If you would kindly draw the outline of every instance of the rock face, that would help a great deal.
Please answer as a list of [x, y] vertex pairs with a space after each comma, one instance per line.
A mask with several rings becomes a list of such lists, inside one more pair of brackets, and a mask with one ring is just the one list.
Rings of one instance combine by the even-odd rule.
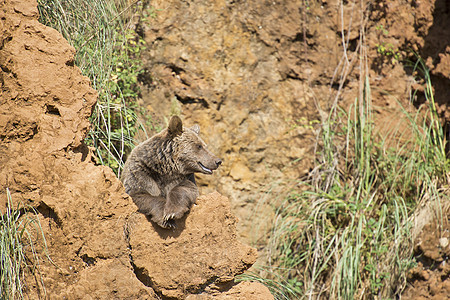
[[[219, 176], [199, 179], [201, 185], [213, 187], [230, 197], [233, 210], [240, 219], [238, 226], [240, 235], [250, 242], [256, 232], [252, 232], [256, 222], [266, 228], [270, 224], [271, 208], [267, 204], [260, 206], [264, 213], [255, 213], [255, 202], [261, 198], [261, 192], [277, 186], [282, 179], [295, 178], [307, 173], [314, 144], [314, 134], [308, 127], [308, 120], [316, 118], [314, 96], [303, 79], [309, 77], [302, 70], [311, 68], [304, 65], [305, 61], [300, 54], [303, 50], [301, 15], [298, 1], [271, 2], [251, 1], [192, 1], [186, 2], [175, 0], [151, 2], [157, 13], [157, 18], [144, 25], [145, 38], [149, 46], [146, 66], [151, 73], [153, 80], [147, 93], [143, 93], [144, 103], [161, 118], [168, 115], [173, 106], [180, 105], [187, 122], [198, 123], [202, 129], [202, 135], [214, 154], [218, 152], [225, 162], [218, 171]], [[269, 218], [258, 222], [258, 218], [263, 216]]]
[[326, 117], [332, 103], [338, 103], [346, 110], [357, 98], [366, 77], [369, 81], [377, 129], [382, 133], [406, 130], [401, 105], [411, 111], [422, 104], [424, 100], [421, 75], [406, 63], [416, 60], [411, 48], [422, 57], [430, 69], [437, 105], [445, 127], [449, 132], [450, 66], [450, 6], [448, 1], [438, 0], [406, 1], [402, 0], [384, 1], [264, 1], [256, 0], [238, 1], [216, 0], [209, 1], [155, 0], [150, 2], [157, 16], [143, 25], [143, 33], [148, 44], [147, 70], [150, 74], [143, 102], [156, 118], [164, 119], [174, 110], [181, 110], [186, 121], [202, 125], [204, 139], [224, 161], [217, 177], [201, 178], [197, 181], [207, 190], [214, 187], [230, 198], [233, 212], [239, 217], [238, 230], [240, 238], [249, 242], [262, 241], [260, 245], [264, 248], [264, 236], [273, 219], [273, 208], [280, 197], [284, 197], [295, 183], [313, 167], [312, 160], [319, 120]]
[[[206, 141], [224, 161], [218, 177], [200, 178], [200, 183], [217, 189], [231, 199], [233, 212], [239, 217], [238, 229], [240, 236], [247, 241], [254, 241], [264, 235], [271, 218], [271, 209], [265, 200], [267, 192], [273, 198], [289, 190], [289, 183], [307, 174], [313, 163], [316, 131], [321, 109], [324, 118], [332, 103], [339, 102], [345, 109], [354, 102], [364, 77], [369, 75], [373, 102], [382, 128], [401, 112], [397, 100], [407, 107], [413, 88], [417, 86], [409, 68], [403, 67], [397, 54], [405, 58], [412, 55], [410, 49], [417, 50], [428, 63], [437, 89], [436, 98], [443, 114], [447, 114], [448, 90], [449, 78], [441, 75], [448, 74], [448, 34], [443, 33], [448, 29], [448, 5], [443, 1], [379, 1], [375, 3], [359, 1], [231, 1], [221, 0], [207, 1], [155, 0], [150, 3], [157, 15], [142, 26], [149, 47], [146, 65], [151, 78], [142, 102], [159, 118], [167, 117], [171, 110], [181, 110], [187, 122], [200, 123]], [[366, 53], [367, 62], [358, 61]], [[261, 225], [260, 233], [253, 231]]]
[[[51, 262], [40, 252], [40, 274], [26, 273], [26, 292], [31, 299], [46, 296], [51, 299], [154, 299], [167, 296], [184, 298], [190, 293], [207, 293], [212, 286], [221, 286], [221, 291], [237, 291], [233, 281], [235, 275], [244, 272], [256, 259], [256, 250], [236, 242], [234, 218], [230, 213], [226, 199], [217, 194], [206, 196], [185, 220], [185, 224], [175, 233], [156, 231], [152, 223], [136, 213], [136, 208], [129, 196], [125, 194], [122, 185], [109, 168], [94, 164], [90, 150], [82, 142], [89, 127], [88, 119], [96, 100], [96, 93], [90, 86], [89, 81], [74, 64], [74, 51], [58, 32], [39, 23], [36, 1], [1, 1], [0, 72], [0, 164], [2, 168], [0, 175], [0, 210], [4, 211], [6, 203], [6, 189], [10, 189], [13, 202], [29, 205], [36, 209], [46, 239], [47, 249]], [[259, 284], [252, 283], [243, 290], [247, 294], [255, 286], [255, 293], [261, 293], [261, 287], [270, 300], [270, 292]], [[174, 257], [184, 257], [183, 265], [175, 264]]]

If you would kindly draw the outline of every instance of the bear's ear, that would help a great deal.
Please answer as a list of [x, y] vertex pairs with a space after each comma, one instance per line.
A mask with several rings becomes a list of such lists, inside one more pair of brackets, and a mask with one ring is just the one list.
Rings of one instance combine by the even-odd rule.
[[169, 122], [168, 131], [171, 136], [177, 136], [181, 134], [182, 134], [183, 129], [182, 128], [182, 123], [181, 119], [177, 116], [173, 116], [170, 120]]
[[198, 135], [200, 132], [200, 128], [198, 124], [194, 124], [196, 125], [193, 125], [190, 129], [196, 133]]

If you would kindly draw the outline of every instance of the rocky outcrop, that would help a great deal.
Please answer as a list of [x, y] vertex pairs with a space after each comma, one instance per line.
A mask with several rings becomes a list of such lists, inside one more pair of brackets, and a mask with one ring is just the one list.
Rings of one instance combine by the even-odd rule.
[[130, 220], [128, 230], [128, 238], [132, 261], [139, 278], [145, 285], [150, 286], [162, 296], [172, 298], [182, 298], [190, 294], [198, 294], [205, 291], [212, 293], [223, 290], [228, 290], [235, 276], [246, 270], [256, 261], [257, 255], [256, 249], [244, 245], [237, 241], [235, 226], [236, 218], [231, 214], [229, 200], [216, 192], [199, 198], [189, 214], [177, 222], [177, 228], [172, 231], [162, 229], [155, 226], [149, 226], [145, 216], [136, 213]]
[[39, 23], [36, 2], [20, 0], [1, 3], [0, 78], [0, 163], [2, 170], [0, 177], [0, 211], [6, 206], [6, 189], [10, 189], [13, 202], [32, 206], [37, 210], [47, 247], [43, 247], [42, 239], [35, 245], [40, 252], [40, 272], [30, 272], [26, 277], [26, 291], [30, 298], [40, 298], [46, 294], [49, 299], [152, 299], [170, 297], [186, 298], [190, 293], [210, 295], [219, 292], [233, 292], [244, 286], [243, 293], [251, 294], [254, 286], [256, 295], [264, 294], [267, 300], [271, 297], [267, 289], [257, 283], [233, 284], [234, 276], [245, 271], [256, 260], [256, 250], [237, 242], [233, 217], [230, 213], [227, 199], [215, 194], [199, 199], [199, 203], [176, 232], [159, 230], [143, 216], [136, 213], [136, 208], [129, 196], [125, 194], [122, 185], [109, 168], [96, 165], [87, 146], [82, 143], [89, 128], [89, 117], [96, 100], [96, 94], [87, 79], [74, 64], [74, 50], [58, 32]]

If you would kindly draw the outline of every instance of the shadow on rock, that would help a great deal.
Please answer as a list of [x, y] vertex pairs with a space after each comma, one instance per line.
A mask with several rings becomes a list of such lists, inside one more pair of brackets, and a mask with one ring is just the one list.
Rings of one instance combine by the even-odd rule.
[[185, 228], [186, 219], [187, 215], [186, 215], [182, 218], [174, 221], [175, 228], [164, 228], [160, 227], [157, 223], [153, 222], [149, 216], [145, 216], [147, 220], [153, 227], [160, 237], [165, 240], [170, 237], [175, 238], [179, 237], [182, 232]]

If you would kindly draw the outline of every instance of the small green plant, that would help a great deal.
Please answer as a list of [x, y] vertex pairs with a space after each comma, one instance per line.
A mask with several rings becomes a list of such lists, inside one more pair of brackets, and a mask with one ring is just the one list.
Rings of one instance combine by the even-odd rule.
[[377, 44], [377, 52], [382, 55], [388, 57], [390, 57], [392, 63], [397, 62], [400, 60], [401, 60], [401, 54], [398, 49], [395, 49], [393, 45], [391, 43], [387, 43], [383, 42], [381, 44]]
[[402, 58], [402, 56], [399, 50], [400, 49], [395, 48], [393, 44], [391, 43], [382, 41], [382, 37], [384, 38], [388, 36], [389, 32], [387, 29], [385, 29], [383, 25], [378, 25], [375, 27], [378, 37], [378, 39], [380, 42], [376, 44], [376, 48], [378, 53], [382, 56], [388, 59], [389, 59], [392, 64], [398, 63]]
[[12, 207], [12, 201], [9, 189], [7, 189], [7, 206], [5, 211], [0, 211], [0, 295], [1, 299], [24, 299], [24, 277], [26, 272], [39, 278], [41, 287], [45, 296], [45, 290], [42, 279], [39, 272], [39, 257], [36, 251], [36, 239], [40, 237], [44, 246], [44, 253], [46, 248], [45, 238], [37, 216], [37, 212], [32, 208], [28, 208]]
[[378, 33], [379, 31], [379, 35], [382, 34], [385, 36], [387, 36], [389, 33], [390, 32], [386, 29], [385, 29], [383, 25], [377, 25], [375, 28]]
[[292, 131], [298, 128], [303, 128], [303, 129], [312, 131], [320, 122], [319, 120], [308, 120], [304, 117], [301, 117], [301, 118], [294, 120], [288, 119], [284, 120], [289, 124], [289, 127], [288, 132]]
[[[91, 118], [92, 128], [86, 139], [87, 144], [95, 147], [100, 163], [109, 166], [119, 175], [126, 155], [133, 147], [135, 134], [140, 130], [145, 131], [144, 127], [139, 120], [138, 115], [144, 115], [137, 104], [140, 93], [138, 79], [143, 70], [142, 60], [140, 56], [145, 47], [145, 42], [132, 28], [131, 24], [128, 20], [133, 13], [124, 13], [133, 10], [137, 13], [155, 14], [150, 10], [144, 10], [142, 2], [134, 2], [131, 6], [125, 1], [116, 1], [96, 0], [87, 2], [70, 0], [66, 1], [56, 0], [39, 0], [40, 21], [44, 24], [53, 27], [61, 33], [77, 51], [75, 59], [76, 65], [80, 68], [84, 75], [89, 77], [93, 86], [98, 92], [98, 100]], [[120, 12], [118, 7], [124, 7]]]

